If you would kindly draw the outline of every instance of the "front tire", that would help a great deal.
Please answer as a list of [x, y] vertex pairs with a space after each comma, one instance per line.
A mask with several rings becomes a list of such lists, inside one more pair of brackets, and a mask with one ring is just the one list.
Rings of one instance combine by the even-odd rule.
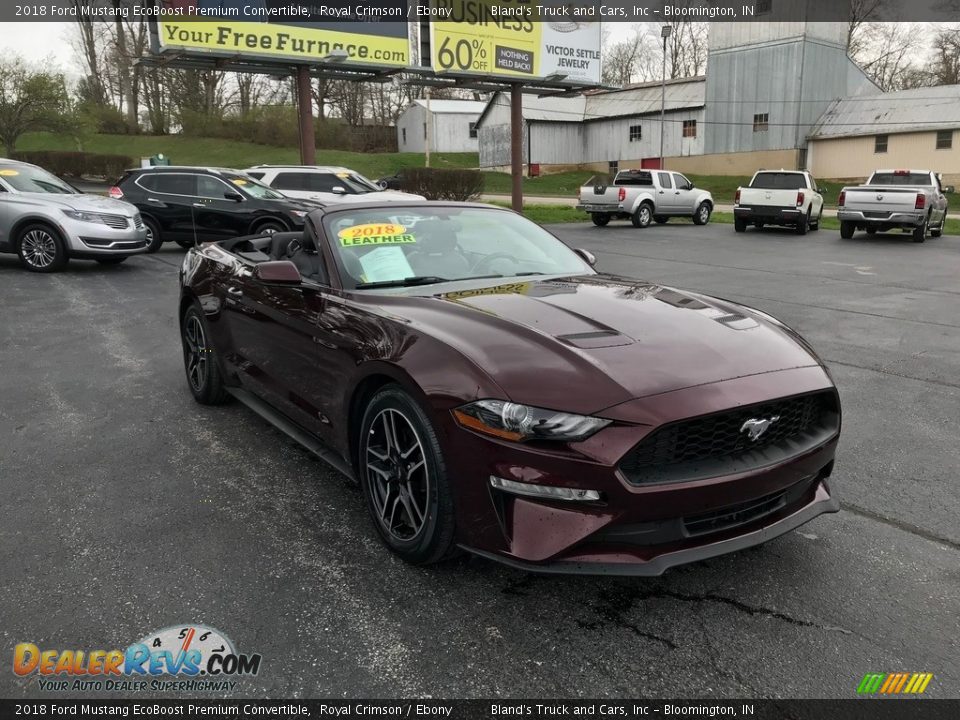
[[59, 234], [50, 226], [40, 223], [29, 225], [21, 230], [16, 240], [15, 246], [18, 255], [24, 267], [31, 272], [44, 273], [58, 272], [65, 267], [69, 259], [64, 243]]
[[432, 564], [454, 553], [455, 519], [445, 466], [436, 434], [427, 416], [415, 401], [397, 385], [387, 385], [376, 394], [367, 407], [361, 424], [358, 465], [360, 482], [374, 526], [385, 545], [406, 562], [417, 565]]
[[591, 219], [594, 225], [598, 227], [604, 227], [609, 223], [611, 218], [609, 214], [605, 213], [591, 213]]
[[190, 390], [196, 401], [205, 405], [219, 405], [227, 402], [230, 398], [223, 381], [217, 361], [216, 353], [209, 339], [208, 325], [199, 307], [192, 305], [185, 313], [181, 323], [181, 335], [186, 373]]
[[695, 225], [706, 225], [709, 221], [711, 215], [712, 209], [709, 203], [703, 201], [698, 207], [693, 217], [693, 221]]
[[254, 234], [271, 235], [275, 233], [286, 231], [287, 228], [280, 222], [275, 220], [269, 220], [257, 224], [255, 227]]
[[631, 218], [632, 223], [635, 228], [646, 228], [650, 225], [653, 218], [653, 213], [651, 207], [648, 203], [642, 203], [632, 215]]

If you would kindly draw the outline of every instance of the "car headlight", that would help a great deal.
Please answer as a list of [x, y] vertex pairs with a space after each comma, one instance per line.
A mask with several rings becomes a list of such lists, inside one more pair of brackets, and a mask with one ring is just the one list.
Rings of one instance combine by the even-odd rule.
[[85, 222], [98, 223], [103, 223], [101, 216], [97, 214], [80, 211], [70, 210], [63, 210], [64, 214], [72, 219]]
[[289, 214], [295, 217], [300, 218], [304, 218], [308, 215], [308, 211], [296, 210], [288, 210]]
[[495, 399], [484, 399], [459, 407], [453, 411], [454, 417], [461, 426], [500, 438], [515, 441], [536, 440], [578, 441], [587, 438], [609, 424], [611, 420], [538, 408]]

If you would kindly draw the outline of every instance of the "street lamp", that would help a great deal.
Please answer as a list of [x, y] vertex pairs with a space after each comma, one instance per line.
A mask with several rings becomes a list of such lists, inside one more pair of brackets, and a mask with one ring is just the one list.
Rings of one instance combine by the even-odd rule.
[[661, 27], [661, 35], [663, 44], [662, 65], [661, 102], [660, 137], [660, 168], [663, 169], [664, 161], [664, 139], [665, 117], [665, 93], [666, 71], [666, 54], [667, 38], [672, 34], [672, 28], [669, 24]]

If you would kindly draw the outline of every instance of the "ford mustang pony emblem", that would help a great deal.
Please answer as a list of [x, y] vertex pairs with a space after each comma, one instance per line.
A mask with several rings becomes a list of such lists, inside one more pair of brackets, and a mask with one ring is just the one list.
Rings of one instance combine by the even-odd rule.
[[750, 419], [744, 422], [740, 429], [740, 432], [747, 432], [748, 436], [751, 441], [757, 441], [774, 423], [780, 419], [780, 416], [774, 416], [768, 419]]

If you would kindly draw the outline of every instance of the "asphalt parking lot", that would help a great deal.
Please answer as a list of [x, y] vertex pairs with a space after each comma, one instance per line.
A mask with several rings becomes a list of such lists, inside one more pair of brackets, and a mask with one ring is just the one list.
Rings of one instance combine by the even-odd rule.
[[[760, 548], [674, 570], [656, 579], [534, 576], [469, 557], [432, 569], [414, 569], [391, 557], [375, 538], [357, 489], [239, 404], [214, 409], [195, 405], [184, 382], [175, 313], [180, 250], [176, 245], [112, 268], [76, 261], [64, 273], [42, 277], [21, 270], [15, 256], [0, 256], [0, 489], [0, 611], [5, 657], [20, 641], [55, 648], [123, 648], [155, 629], [191, 621], [215, 626], [244, 650], [263, 654], [262, 672], [230, 693], [238, 697], [852, 697], [865, 672], [932, 672], [928, 697], [960, 697], [960, 443], [960, 237], [945, 237], [917, 245], [897, 236], [843, 240], [826, 229], [802, 238], [777, 230], [736, 235], [730, 225], [671, 224], [640, 231], [616, 222], [606, 228], [572, 224], [553, 228], [567, 242], [596, 252], [600, 269], [742, 301], [778, 316], [802, 332], [830, 365], [845, 404], [844, 430], [833, 479], [844, 508]], [[16, 679], [7, 666], [0, 673], [0, 697], [39, 696], [36, 680]]]

